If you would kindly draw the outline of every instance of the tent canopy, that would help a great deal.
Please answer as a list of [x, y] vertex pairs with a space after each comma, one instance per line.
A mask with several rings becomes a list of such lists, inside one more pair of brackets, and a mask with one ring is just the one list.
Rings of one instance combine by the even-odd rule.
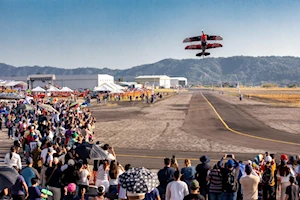
[[123, 94], [125, 92], [121, 90], [115, 90], [110, 93], [112, 94]]
[[102, 86], [95, 87], [94, 90], [95, 91], [109, 92], [113, 90], [113, 89], [110, 88], [104, 85], [100, 85]]
[[33, 92], [45, 92], [46, 90], [42, 88], [39, 86], [31, 90]]
[[59, 92], [60, 90], [53, 86], [49, 86], [51, 87], [46, 91], [49, 92]]
[[73, 92], [73, 90], [67, 87], [63, 87], [60, 91], [61, 92]]

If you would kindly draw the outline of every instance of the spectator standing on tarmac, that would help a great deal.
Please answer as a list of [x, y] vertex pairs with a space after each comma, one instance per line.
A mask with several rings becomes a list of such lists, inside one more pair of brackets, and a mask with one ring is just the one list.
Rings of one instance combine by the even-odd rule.
[[179, 171], [177, 169], [174, 173], [174, 181], [168, 183], [166, 190], [166, 200], [179, 200], [184, 199], [185, 196], [189, 194], [188, 188], [186, 183], [180, 180], [181, 176]]
[[201, 195], [199, 194], [199, 190], [200, 186], [198, 181], [196, 180], [192, 180], [194, 181], [191, 181], [190, 185], [191, 193], [185, 196], [183, 200], [205, 200], [205, 198]]
[[211, 168], [210, 162], [210, 158], [207, 156], [202, 156], [201, 155], [200, 160], [201, 163], [196, 166], [196, 178], [200, 185], [200, 194], [206, 198], [206, 195], [208, 195], [208, 185], [207, 176], [208, 172]]
[[183, 181], [187, 183], [187, 185], [190, 185], [191, 181], [195, 179], [195, 176], [196, 172], [195, 167], [191, 165], [191, 163], [190, 159], [185, 159], [184, 163], [185, 165], [185, 167], [181, 169], [182, 179]]
[[222, 176], [221, 171], [219, 167], [219, 163], [216, 163], [213, 168], [210, 172], [207, 178], [210, 183], [209, 190], [209, 199], [212, 200], [221, 200], [222, 194]]
[[158, 177], [160, 184], [158, 187], [158, 188], [160, 195], [161, 199], [164, 200], [165, 198], [166, 190], [168, 183], [169, 183], [173, 181], [173, 177], [175, 172], [175, 169], [170, 167], [171, 165], [171, 159], [169, 158], [165, 158], [164, 161], [165, 167], [158, 172]]
[[276, 165], [273, 161], [271, 157], [272, 156], [266, 156], [265, 160], [265, 164], [262, 168], [263, 172], [262, 177], [263, 197], [263, 199], [275, 199], [275, 180], [274, 175], [276, 167]]
[[295, 177], [291, 176], [290, 176], [289, 180], [290, 184], [291, 185], [287, 186], [285, 194], [286, 194], [286, 196], [285, 200], [299, 200], [300, 198], [300, 190], [299, 186], [295, 184]]
[[240, 170], [239, 164], [235, 159], [234, 155], [232, 153], [231, 158], [233, 159], [228, 160], [228, 161], [225, 168], [221, 168], [222, 167], [222, 163], [225, 158], [229, 157], [225, 154], [223, 158], [220, 160], [219, 165], [221, 169], [222, 179], [223, 182], [222, 187], [223, 192], [222, 195], [222, 200], [236, 200], [237, 196], [238, 186], [238, 182], [239, 168]]
[[281, 200], [285, 200], [286, 194], [285, 195], [286, 189], [286, 187], [290, 185], [289, 181], [289, 177], [294, 175], [290, 168], [287, 164], [288, 159], [287, 155], [283, 154], [282, 153], [280, 160], [281, 158], [281, 163], [278, 168], [277, 174], [278, 180], [278, 193], [282, 194], [281, 195]]
[[252, 174], [252, 170], [253, 170], [251, 166], [246, 164], [245, 169], [246, 176], [241, 177], [240, 181], [242, 188], [243, 199], [252, 200], [257, 200], [258, 198], [258, 185], [260, 181], [260, 179], [259, 177]]

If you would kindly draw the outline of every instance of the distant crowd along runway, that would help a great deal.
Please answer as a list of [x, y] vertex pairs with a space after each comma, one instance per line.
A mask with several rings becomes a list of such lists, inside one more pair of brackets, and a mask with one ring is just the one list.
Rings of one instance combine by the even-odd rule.
[[206, 49], [216, 48], [221, 47], [223, 47], [223, 45], [219, 43], [207, 43], [207, 40], [222, 40], [224, 39], [220, 36], [208, 35], [205, 34], [203, 30], [202, 31], [202, 35], [200, 36], [190, 37], [183, 40], [183, 43], [199, 41], [201, 41], [201, 44], [191, 45], [186, 46], [185, 49], [188, 50], [195, 50], [202, 49], [202, 52], [201, 52], [195, 55], [198, 56], [206, 56], [210, 55], [210, 53], [205, 51], [207, 50]]

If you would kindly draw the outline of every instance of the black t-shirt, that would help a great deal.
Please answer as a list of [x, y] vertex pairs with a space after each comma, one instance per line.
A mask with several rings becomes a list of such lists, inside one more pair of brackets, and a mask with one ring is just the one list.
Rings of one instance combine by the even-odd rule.
[[[46, 176], [48, 180], [48, 185], [52, 187], [55, 187], [60, 188], [61, 186], [61, 182], [60, 184], [61, 180], [60, 182], [62, 176], [62, 172], [60, 168], [56, 168], [56, 169], [52, 176], [53, 177], [50, 177], [53, 171], [55, 168], [56, 167], [49, 167], [46, 172]], [[50, 181], [49, 179], [50, 178]]]
[[78, 172], [78, 170], [77, 170], [72, 166], [68, 166], [68, 168], [62, 173], [64, 174], [63, 178], [62, 182], [63, 180], [63, 184], [68, 185], [70, 183], [76, 183], [78, 180], [79, 179], [77, 171]]
[[300, 193], [299, 186], [297, 185], [291, 185], [287, 187], [286, 190], [286, 194], [290, 196], [289, 197], [288, 200], [298, 200], [299, 198], [299, 191]]
[[172, 181], [174, 180], [173, 176], [175, 172], [175, 169], [170, 167], [165, 167], [159, 171], [157, 175], [158, 175], [158, 177], [160, 184], [158, 188], [160, 193], [160, 194], [164, 194], [166, 190], [167, 184]]
[[64, 195], [64, 200], [80, 200], [80, 197], [76, 195], [75, 196], [73, 195], [66, 195], [65, 197]]
[[205, 188], [207, 187], [207, 179], [206, 181], [207, 173], [208, 171], [211, 167], [209, 163], [201, 163], [196, 166], [197, 180], [199, 183], [200, 187]]
[[184, 199], [185, 200], [205, 200], [205, 199], [202, 195], [198, 194], [189, 194], [185, 196]]

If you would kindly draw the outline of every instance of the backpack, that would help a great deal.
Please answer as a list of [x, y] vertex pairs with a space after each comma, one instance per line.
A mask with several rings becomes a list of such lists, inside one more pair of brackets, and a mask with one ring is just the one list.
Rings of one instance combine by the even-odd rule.
[[227, 184], [231, 187], [232, 191], [237, 191], [238, 187], [237, 189], [237, 182], [235, 180], [235, 170], [231, 170], [233, 171], [229, 171], [227, 175]]
[[262, 177], [262, 181], [263, 185], [269, 185], [273, 182], [274, 178], [272, 175], [272, 172], [270, 168], [266, 168], [263, 173]]

